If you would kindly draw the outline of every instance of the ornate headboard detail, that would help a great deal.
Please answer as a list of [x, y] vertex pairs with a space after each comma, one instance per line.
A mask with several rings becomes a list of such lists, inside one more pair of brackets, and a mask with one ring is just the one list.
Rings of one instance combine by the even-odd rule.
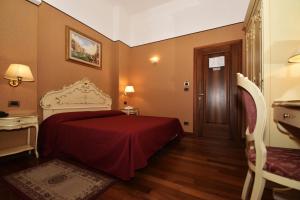
[[61, 90], [47, 92], [42, 98], [40, 102], [40, 106], [42, 107], [43, 111], [43, 120], [50, 116], [54, 114], [66, 112], [87, 111], [108, 110], [112, 109], [111, 108], [112, 101], [109, 95], [105, 94], [104, 92], [100, 90], [92, 83], [87, 79], [83, 79], [72, 84], [68, 86], [64, 86]]

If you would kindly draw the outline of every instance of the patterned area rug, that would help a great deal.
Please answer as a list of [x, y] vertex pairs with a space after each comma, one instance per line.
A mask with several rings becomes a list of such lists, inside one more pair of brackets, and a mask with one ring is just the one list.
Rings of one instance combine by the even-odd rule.
[[5, 180], [26, 196], [34, 200], [85, 200], [89, 199], [107, 188], [115, 180], [104, 176], [76, 166], [60, 160], [53, 160], [32, 168], [31, 168], [6, 176]]

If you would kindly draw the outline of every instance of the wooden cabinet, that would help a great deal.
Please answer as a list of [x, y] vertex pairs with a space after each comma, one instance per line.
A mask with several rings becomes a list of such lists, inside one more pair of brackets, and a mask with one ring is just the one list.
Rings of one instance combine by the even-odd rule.
[[252, 0], [248, 8], [247, 14], [245, 19], [244, 28], [246, 35], [246, 40], [245, 44], [246, 52], [245, 50], [246, 55], [245, 60], [246, 58], [245, 67], [243, 70], [244, 75], [254, 82], [262, 91], [263, 89], [263, 83], [262, 52], [262, 0]]
[[244, 24], [245, 38], [245, 60], [242, 71], [244, 75], [257, 84], [261, 89], [266, 101], [268, 116], [265, 134], [265, 143], [269, 146], [273, 146], [293, 148], [300, 148], [300, 145], [282, 133], [277, 129], [277, 124], [273, 121], [274, 113], [271, 105], [275, 101], [288, 99], [295, 100], [300, 99], [299, 92], [299, 76], [300, 72], [297, 64], [292, 64], [288, 63], [288, 58], [294, 54], [293, 52], [299, 48], [300, 34], [299, 26], [292, 22], [300, 21], [300, 14], [299, 10], [300, 4], [300, 0], [291, 0], [287, 1], [279, 0], [250, 0]]

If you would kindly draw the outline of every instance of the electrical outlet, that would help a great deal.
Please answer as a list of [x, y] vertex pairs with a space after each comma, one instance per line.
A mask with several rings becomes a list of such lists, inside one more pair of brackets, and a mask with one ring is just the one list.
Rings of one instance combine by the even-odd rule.
[[20, 101], [14, 100], [10, 100], [12, 101], [8, 101], [8, 107], [20, 107]]
[[189, 123], [188, 121], [184, 121], [183, 123], [186, 127], [187, 125], [188, 127]]

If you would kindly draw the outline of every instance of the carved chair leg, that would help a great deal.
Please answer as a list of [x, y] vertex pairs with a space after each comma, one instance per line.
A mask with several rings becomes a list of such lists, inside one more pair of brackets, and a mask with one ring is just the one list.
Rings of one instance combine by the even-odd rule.
[[248, 196], [250, 191], [250, 187], [253, 181], [253, 176], [254, 174], [249, 168], [247, 174], [244, 184], [241, 198], [242, 200], [246, 200]]
[[261, 199], [264, 189], [266, 181], [262, 176], [263, 175], [258, 176], [256, 172], [255, 177], [252, 193], [251, 196], [251, 200], [261, 200]]

